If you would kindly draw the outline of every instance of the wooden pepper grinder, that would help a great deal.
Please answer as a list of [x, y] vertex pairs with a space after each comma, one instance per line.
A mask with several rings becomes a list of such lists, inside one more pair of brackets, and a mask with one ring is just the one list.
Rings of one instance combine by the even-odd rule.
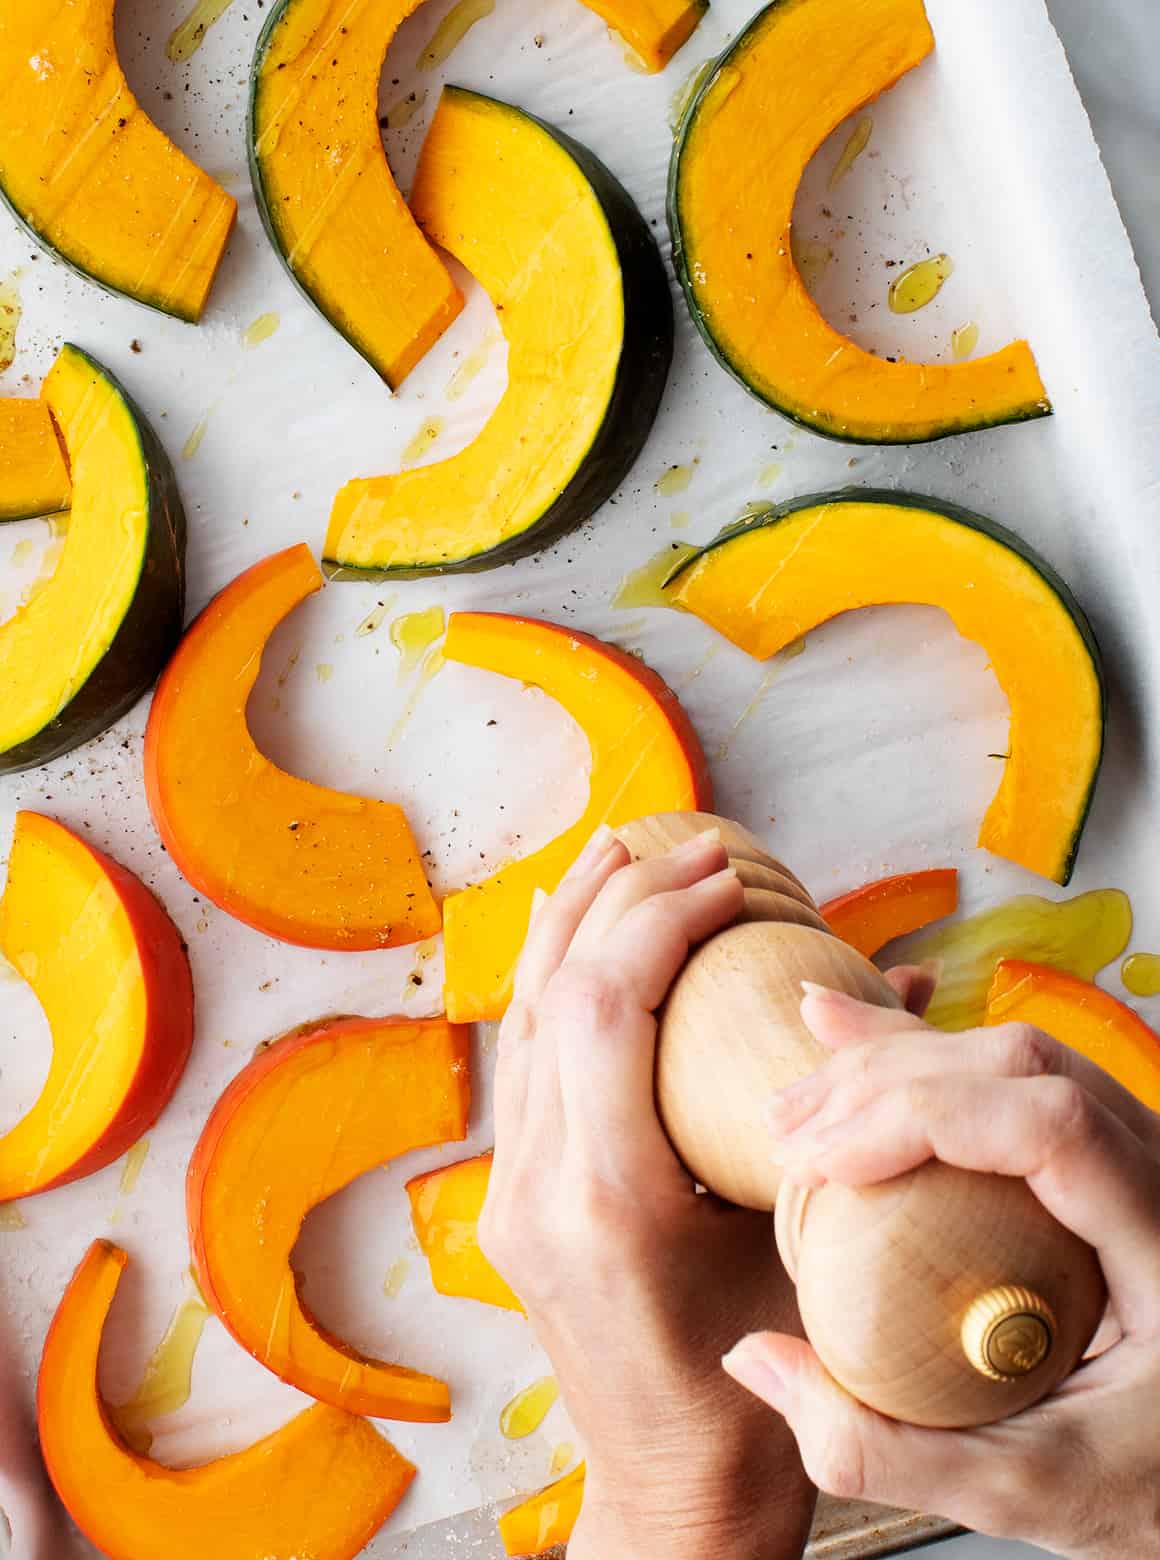
[[795, 1282], [805, 1331], [825, 1366], [848, 1391], [884, 1415], [928, 1427], [968, 1427], [997, 1421], [1025, 1409], [1052, 1391], [1077, 1366], [1103, 1315], [1107, 1292], [1095, 1252], [1048, 1213], [1022, 1180], [965, 1171], [932, 1162], [886, 1183], [855, 1189], [828, 1184], [816, 1191], [788, 1185], [781, 1195], [767, 1108], [774, 1091], [814, 1071], [828, 1056], [800, 1020], [801, 982], [806, 979], [883, 1006], [899, 1007], [899, 999], [874, 964], [831, 933], [801, 882], [739, 825], [709, 814], [672, 812], [641, 819], [616, 830], [636, 859], [657, 855], [696, 835], [716, 828], [745, 889], [745, 907], [737, 922], [694, 950], [661, 1012], [656, 1087], [661, 1120], [683, 1162], [701, 1185], [737, 1205], [775, 1211], [776, 1238], [784, 1264]]

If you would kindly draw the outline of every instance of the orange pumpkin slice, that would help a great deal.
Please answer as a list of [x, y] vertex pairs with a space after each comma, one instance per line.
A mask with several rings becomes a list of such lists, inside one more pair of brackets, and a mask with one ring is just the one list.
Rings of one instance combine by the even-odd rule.
[[447, 899], [445, 906], [446, 1010], [453, 1021], [464, 1022], [500, 1018], [510, 999], [512, 976], [526, 933], [536, 888], [551, 893], [599, 823], [615, 825], [658, 811], [711, 810], [712, 794], [707, 764], [698, 739], [677, 698], [658, 675], [634, 657], [591, 636], [548, 623], [503, 614], [456, 613], [451, 616], [443, 650], [444, 658], [483, 668], [538, 687], [560, 703], [586, 733], [591, 749], [590, 793], [583, 815], [550, 844]]
[[562, 1478], [510, 1510], [499, 1519], [498, 1528], [507, 1556], [539, 1555], [568, 1542], [580, 1514], [585, 1486], [585, 1466], [581, 1464]]
[[215, 1106], [192, 1157], [187, 1184], [187, 1208], [196, 1275], [206, 1300], [240, 1344], [283, 1380], [338, 1408], [375, 1417], [428, 1422], [450, 1418], [449, 1393], [444, 1382], [399, 1366], [367, 1358], [325, 1331], [300, 1300], [290, 1256], [308, 1212], [361, 1174], [411, 1150], [465, 1137], [470, 1095], [467, 1033], [439, 1018], [416, 1021], [342, 1018], [290, 1034], [258, 1056], [236, 1077]]
[[838, 936], [870, 958], [888, 943], [953, 913], [958, 903], [957, 869], [950, 868], [918, 871], [877, 880], [820, 905], [820, 914]]
[[0, 1141], [0, 1202], [29, 1195], [90, 1175], [120, 1157], [151, 1127], [170, 1098], [184, 1070], [193, 1039], [193, 990], [188, 962], [179, 933], [160, 904], [136, 877], [59, 823], [34, 812], [18, 812], [0, 915], [0, 950], [31, 985], [47, 1015], [54, 1051], [48, 1077], [37, 1103]]
[[132, 1451], [118, 1436], [98, 1389], [98, 1360], [103, 1331], [127, 1258], [122, 1250], [99, 1240], [88, 1251], [64, 1295], [47, 1336], [39, 1375], [38, 1418], [41, 1449], [53, 1484], [77, 1527], [110, 1560], [137, 1560], [162, 1553], [170, 1560], [255, 1560], [259, 1557], [309, 1556], [311, 1560], [354, 1560], [402, 1499], [416, 1470], [362, 1419], [329, 1406], [316, 1405], [248, 1449], [199, 1467], [177, 1472]]
[[184, 876], [214, 903], [253, 927], [285, 941], [311, 947], [354, 950], [401, 945], [433, 935], [439, 929], [439, 913], [426, 882], [406, 816], [398, 806], [313, 785], [278, 768], [257, 750], [246, 721], [246, 707], [267, 641], [279, 621], [323, 583], [309, 548], [301, 543], [258, 563], [222, 591], [187, 631], [156, 691], [145, 736], [145, 782], [150, 808], [163, 841]]
[[47, 404], [39, 399], [25, 398], [0, 398], [0, 522], [40, 517], [67, 509], [71, 498], [71, 482], [63, 448]]
[[433, 1287], [441, 1294], [472, 1299], [498, 1307], [522, 1311], [522, 1303], [484, 1255], [478, 1240], [478, 1224], [488, 1189], [493, 1156], [490, 1152], [437, 1169], [409, 1180], [406, 1187], [412, 1209], [412, 1220], [417, 1240], [429, 1263]]

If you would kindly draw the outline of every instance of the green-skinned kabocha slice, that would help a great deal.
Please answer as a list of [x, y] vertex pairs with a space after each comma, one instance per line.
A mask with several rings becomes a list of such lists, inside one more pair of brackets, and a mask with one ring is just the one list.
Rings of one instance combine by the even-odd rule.
[[764, 660], [839, 613], [868, 606], [913, 603], [943, 608], [963, 636], [982, 645], [1010, 705], [1009, 751], [998, 790], [981, 823], [978, 845], [1062, 884], [1068, 883], [1102, 759], [1106, 697], [1098, 645], [1082, 609], [1056, 572], [1015, 534], [994, 522], [937, 499], [895, 492], [854, 489], [805, 497], [747, 516], [675, 568], [664, 588], [673, 604], [697, 616], [751, 655]]
[[1030, 346], [1020, 340], [991, 355], [962, 362], [924, 364], [876, 357], [834, 330], [816, 307], [794, 263], [790, 236], [794, 202], [805, 168], [824, 140], [841, 122], [926, 59], [935, 45], [922, 0], [772, 0], [719, 58], [699, 90], [678, 131], [670, 169], [669, 218], [675, 264], [694, 322], [717, 360], [754, 395], [796, 422], [837, 440], [875, 444], [912, 443], [1046, 415], [1051, 409]]
[[454, 457], [422, 468], [348, 482], [335, 499], [325, 546], [325, 567], [335, 577], [380, 578], [395, 574], [428, 574], [491, 567], [530, 552], [590, 516], [617, 488], [642, 448], [658, 409], [672, 354], [672, 303], [660, 255], [646, 223], [621, 185], [595, 157], [560, 132], [514, 107], [460, 88], [445, 88], [421, 155], [411, 197], [412, 211], [430, 239], [454, 255], [489, 292], [508, 342], [508, 386], [497, 408], [475, 441]]

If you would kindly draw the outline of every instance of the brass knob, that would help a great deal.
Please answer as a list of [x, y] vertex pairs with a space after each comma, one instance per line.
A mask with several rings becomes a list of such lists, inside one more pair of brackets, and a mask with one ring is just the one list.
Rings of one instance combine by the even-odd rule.
[[1050, 1306], [1041, 1297], [1021, 1286], [1004, 1285], [989, 1290], [972, 1302], [963, 1319], [961, 1331], [962, 1346], [971, 1365], [984, 1376], [997, 1381], [1015, 1380], [1036, 1370], [1048, 1357], [1054, 1345], [1057, 1331], [1056, 1319]]

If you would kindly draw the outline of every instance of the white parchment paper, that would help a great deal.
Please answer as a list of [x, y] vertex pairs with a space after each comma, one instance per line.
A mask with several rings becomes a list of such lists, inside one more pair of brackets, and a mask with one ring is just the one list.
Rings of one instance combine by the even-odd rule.
[[[672, 542], [708, 539], [747, 503], [861, 482], [939, 495], [991, 514], [1024, 535], [1062, 571], [1090, 613], [1106, 652], [1112, 688], [1108, 757], [1073, 887], [1123, 886], [1136, 907], [1138, 947], [1158, 946], [1156, 704], [1160, 646], [1160, 350], [1128, 243], [1060, 46], [1039, 0], [928, 0], [939, 53], [874, 107], [870, 147], [835, 191], [826, 186], [849, 129], [838, 130], [810, 168], [796, 211], [798, 233], [835, 251], [817, 293], [829, 317], [866, 345], [918, 358], [947, 359], [954, 327], [977, 321], [984, 351], [1022, 333], [1031, 339], [1057, 413], [1052, 419], [907, 450], [848, 449], [791, 427], [749, 397], [710, 359], [677, 298], [678, 350], [662, 414], [638, 466], [614, 502], [548, 553], [494, 573], [443, 582], [332, 586], [294, 614], [272, 640], [251, 709], [254, 732], [273, 759], [318, 781], [403, 802], [444, 891], [553, 836], [582, 809], [588, 753], [580, 731], [540, 693], [450, 664], [423, 689], [403, 678], [387, 630], [354, 632], [380, 601], [387, 617], [429, 606], [517, 610], [579, 626], [638, 650], [680, 691], [713, 761], [720, 809], [767, 833], [821, 899], [884, 872], [949, 862], [960, 867], [968, 911], [1017, 891], [1058, 892], [972, 846], [1006, 740], [1006, 705], [979, 647], [960, 642], [941, 612], [907, 607], [854, 615], [813, 633], [801, 657], [770, 667], [753, 663], [691, 618], [611, 604], [621, 576]], [[241, 199], [241, 221], [203, 327], [194, 330], [100, 293], [36, 252], [7, 219], [0, 220], [0, 276], [14, 276], [24, 308], [17, 359], [0, 384], [3, 394], [34, 390], [64, 338], [107, 361], [142, 403], [174, 460], [189, 515], [190, 611], [255, 559], [299, 539], [319, 548], [332, 495], [347, 477], [393, 469], [425, 418], [446, 419], [429, 459], [450, 455], [480, 428], [505, 381], [501, 346], [461, 400], [444, 393], [458, 365], [497, 330], [491, 305], [472, 287], [469, 308], [395, 398], [298, 295], [266, 244], [249, 193], [242, 136], [247, 70], [263, 9], [237, 0], [187, 65], [169, 63], [163, 48], [184, 0], [118, 0], [118, 28], [129, 76], [151, 114]], [[198, 998], [198, 1038], [188, 1074], [156, 1130], [137, 1189], [119, 1193], [120, 1167], [23, 1205], [24, 1228], [0, 1233], [0, 1295], [29, 1397], [45, 1329], [70, 1272], [94, 1235], [117, 1239], [132, 1255], [101, 1369], [111, 1400], [128, 1397], [185, 1288], [184, 1166], [211, 1104], [260, 1041], [321, 1012], [437, 1012], [441, 969], [410, 951], [331, 956], [282, 946], [243, 927], [195, 896], [160, 849], [140, 787], [144, 704], [106, 736], [42, 770], [0, 781], [0, 852], [18, 807], [40, 808], [87, 832], [159, 892], [190, 943]], [[521, 1318], [436, 1296], [411, 1238], [402, 1181], [465, 1150], [456, 1144], [372, 1173], [312, 1217], [298, 1251], [312, 1308], [360, 1347], [449, 1377], [456, 1409], [449, 1427], [384, 1426], [422, 1473], [372, 1555], [395, 1533], [546, 1482], [552, 1446], [569, 1435], [561, 1408], [526, 1442], [506, 1443], [497, 1431], [500, 1406], [546, 1369]], [[748, 0], [721, 0], [661, 78], [637, 75], [600, 22], [575, 0], [503, 0], [438, 70], [418, 71], [415, 59], [449, 5], [432, 0], [400, 32], [384, 74], [383, 107], [426, 93], [409, 127], [386, 135], [391, 162], [405, 184], [443, 79], [470, 85], [530, 108], [592, 147], [628, 185], [668, 254], [663, 209], [673, 95], [748, 20]], [[155, 1455], [183, 1465], [251, 1442], [301, 1405], [211, 1323], [198, 1355], [190, 1404], [156, 1426]], [[0, 1130], [27, 1108], [47, 1072], [48, 1029], [28, 989], [0, 977]], [[931, 251], [952, 254], [956, 271], [933, 306], [906, 319], [887, 312], [888, 260], [907, 263]], [[43, 554], [48, 528], [33, 522], [0, 533], [0, 615], [10, 613]], [[488, 1036], [478, 1036], [472, 1152], [488, 1145]], [[666, 498], [654, 484], [673, 463], [693, 466], [688, 490]], [[270, 339], [247, 348], [244, 328], [266, 312], [280, 319]], [[383, 1280], [401, 1258], [407, 1275], [393, 1298]]]

